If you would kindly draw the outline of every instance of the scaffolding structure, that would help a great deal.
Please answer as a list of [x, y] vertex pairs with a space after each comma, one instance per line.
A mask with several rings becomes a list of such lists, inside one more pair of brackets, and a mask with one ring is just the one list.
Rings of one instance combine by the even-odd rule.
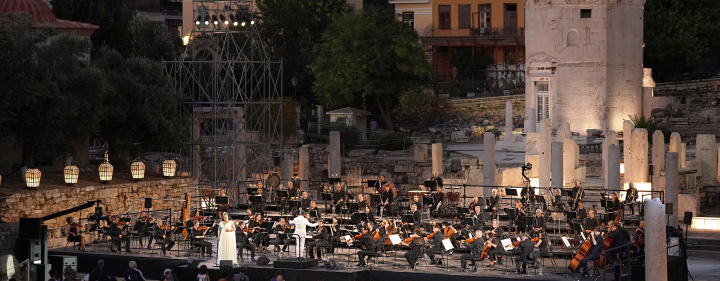
[[188, 100], [182, 107], [182, 116], [190, 121], [184, 150], [190, 159], [189, 170], [192, 177], [198, 180], [199, 194], [213, 198], [224, 188], [232, 206], [247, 203], [246, 188], [266, 179], [270, 170], [276, 165], [273, 158], [282, 148], [282, 133], [280, 129], [282, 117], [282, 61], [272, 61], [261, 42], [253, 17], [252, 1], [203, 1], [193, 0], [193, 29], [185, 51], [179, 59], [166, 64], [166, 74], [175, 79], [174, 90]]

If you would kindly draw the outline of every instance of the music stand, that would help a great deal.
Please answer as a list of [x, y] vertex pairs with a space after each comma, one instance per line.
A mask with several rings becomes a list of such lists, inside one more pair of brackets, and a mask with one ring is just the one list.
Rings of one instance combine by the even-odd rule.
[[467, 207], [458, 207], [460, 206], [456, 207], [457, 213], [458, 215], [469, 214], [470, 212], [469, 208]]
[[313, 218], [319, 219], [318, 213], [317, 210], [310, 210], [309, 215], [311, 217], [315, 217]]
[[381, 202], [382, 198], [381, 200], [381, 195], [379, 194], [370, 194], [370, 199], [372, 203], [376, 203], [376, 204], [380, 202]]
[[367, 183], [368, 187], [375, 187], [375, 188], [379, 187], [379, 181], [377, 180], [368, 180]]
[[568, 190], [565, 189], [561, 190], [561, 195], [569, 197], [573, 197], [573, 193], [572, 190]]
[[250, 195], [256, 195], [257, 193], [258, 188], [254, 187], [247, 187], [247, 194]]
[[259, 202], [263, 203], [262, 198], [262, 196], [260, 195], [252, 195], [254, 196], [249, 196], [249, 201], [254, 204], [258, 203]]
[[427, 196], [422, 198], [422, 202], [423, 206], [433, 206], [434, 200], [431, 196]]
[[354, 224], [356, 224], [363, 221], [367, 221], [367, 213], [353, 213], [351, 216], [351, 222]]
[[333, 177], [329, 178], [329, 183], [332, 184], [339, 183], [341, 182], [341, 178], [339, 177]]
[[404, 223], [415, 223], [414, 218], [412, 214], [407, 214], [403, 216], [402, 221]]
[[571, 222], [573, 220], [577, 218], [577, 212], [575, 211], [566, 211], [565, 213], [567, 222]]
[[229, 204], [229, 197], [227, 196], [216, 196], [215, 201], [216, 204], [219, 205], [225, 205]]
[[513, 188], [508, 187], [506, 188], [505, 189], [506, 195], [511, 196], [518, 196], [518, 194], [517, 190]]
[[437, 184], [437, 182], [435, 181], [424, 181], [424, 187], [428, 188], [432, 190], [434, 190], [436, 188]]
[[511, 220], [512, 221], [516, 214], [516, 211], [518, 211], [514, 208], [504, 208], [504, 212], [508, 215], [509, 220]]
[[610, 200], [605, 199], [601, 199], [600, 201], [602, 209], [603, 208], [607, 208], [608, 202]]
[[473, 218], [471, 217], [465, 217], [464, 220], [465, 224], [469, 226], [475, 227]]

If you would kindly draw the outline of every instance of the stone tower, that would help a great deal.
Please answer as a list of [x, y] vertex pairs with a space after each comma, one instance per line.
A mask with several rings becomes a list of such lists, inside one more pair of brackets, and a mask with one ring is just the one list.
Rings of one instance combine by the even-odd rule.
[[[572, 130], [584, 135], [586, 129], [596, 129], [622, 131], [623, 120], [630, 115], [642, 116], [643, 42], [643, 10], [644, 0], [526, 0], [525, 10], [526, 24], [526, 113], [528, 117], [526, 126], [532, 132], [543, 118], [551, 118], [553, 129], [568, 121]], [[535, 117], [528, 116], [535, 111]]]

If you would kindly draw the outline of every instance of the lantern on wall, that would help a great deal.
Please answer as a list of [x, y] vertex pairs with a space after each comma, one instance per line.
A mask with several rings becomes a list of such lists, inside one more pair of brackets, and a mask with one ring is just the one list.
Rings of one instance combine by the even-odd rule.
[[175, 175], [177, 163], [173, 160], [166, 160], [162, 163], [163, 175], [165, 177], [172, 177]]
[[35, 188], [39, 187], [42, 172], [37, 169], [27, 169], [25, 173], [26, 186], [29, 188]]
[[137, 181], [143, 179], [144, 177], [145, 170], [145, 166], [143, 162], [138, 161], [131, 163], [131, 170], [132, 178]]
[[112, 180], [113, 172], [114, 168], [109, 162], [108, 155], [108, 151], [106, 151], [104, 156], [105, 158], [105, 162], [100, 165], [98, 169], [99, 173], [100, 181], [104, 183], [106, 183]]
[[71, 186], [77, 183], [78, 181], [79, 175], [79, 171], [78, 167], [70, 165], [64, 168], [64, 175], [65, 183]]

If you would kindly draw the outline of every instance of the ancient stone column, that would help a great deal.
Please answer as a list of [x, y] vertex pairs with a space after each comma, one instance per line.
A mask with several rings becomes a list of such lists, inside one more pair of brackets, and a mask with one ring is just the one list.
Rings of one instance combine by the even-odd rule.
[[[637, 182], [649, 182], [648, 159], [648, 133], [646, 129], [642, 128], [632, 130], [631, 141], [632, 146], [631, 149], [631, 173], [628, 181]], [[626, 178], [628, 178], [627, 173], [628, 173], [627, 168], [628, 166], [626, 161], [625, 170]]]
[[427, 144], [421, 144], [417, 143], [419, 144], [414, 144], [414, 159], [416, 163], [423, 163], [427, 162]]
[[[656, 130], [652, 136], [653, 143], [651, 148], [653, 173], [651, 177], [652, 186], [652, 190], [660, 190], [663, 183], [661, 175], [661, 171], [665, 171], [665, 153], [664, 134], [660, 130]], [[652, 194], [653, 198], [660, 195]]]
[[[607, 179], [607, 148], [612, 144], [618, 145], [617, 140], [617, 135], [615, 131], [609, 130], [611, 131], [606, 132], [605, 135], [605, 139], [603, 140], [602, 147], [602, 159], [603, 173], [603, 177], [601, 178]], [[606, 179], [605, 184], [607, 187], [607, 181]]]
[[[551, 152], [552, 162], [551, 171], [552, 179], [551, 177], [552, 182], [552, 186], [556, 188], [562, 188], [563, 186], [563, 142], [553, 141], [551, 147], [552, 145]], [[564, 141], [570, 141], [568, 138]]]
[[[673, 207], [673, 214], [669, 215], [668, 225], [675, 227], [678, 225], [678, 203], [679, 181], [679, 172], [677, 163], [678, 159], [678, 152], [669, 152], [666, 157], [665, 184], [665, 203], [667, 204], [672, 203]], [[653, 191], [657, 190], [653, 184]]]
[[623, 150], [624, 170], [625, 178], [628, 178], [628, 175], [631, 175], [631, 147], [632, 143], [631, 139], [632, 131], [635, 128], [631, 121], [625, 120], [623, 123]]
[[[483, 185], [490, 186], [495, 186], [495, 166], [496, 168], [495, 159], [495, 146], [496, 142], [494, 133], [489, 132], [484, 133], [484, 140], [483, 163]], [[488, 188], [483, 188], [484, 191]], [[482, 194], [487, 196], [489, 194]]]
[[329, 140], [330, 144], [328, 148], [329, 149], [328, 162], [328, 173], [329, 177], [341, 177], [341, 156], [340, 131], [331, 131], [329, 134]]
[[540, 135], [539, 146], [540, 150], [539, 171], [539, 183], [540, 187], [548, 187], [550, 184], [550, 180], [551, 172], [550, 174], [551, 164], [551, 121], [546, 118], [541, 121]]
[[718, 168], [717, 155], [717, 147], [715, 135], [707, 134], [698, 134], [696, 140], [696, 148], [695, 161], [701, 162], [701, 173], [703, 182], [708, 183], [717, 183]]
[[301, 181], [299, 189], [306, 191], [310, 190], [309, 189], [310, 169], [310, 160], [309, 149], [306, 147], [301, 147], [299, 151], [299, 165], [298, 176]]
[[660, 199], [646, 199], [644, 204], [645, 238], [645, 280], [660, 281], [667, 281], [667, 254], [666, 231], [665, 206]]
[[442, 144], [440, 143], [433, 143], [432, 146], [432, 162], [433, 174], [436, 170], [439, 174], [439, 175], [443, 175], [443, 157], [442, 152], [443, 154]]
[[620, 175], [620, 147], [612, 143], [608, 148], [608, 153], [606, 185], [606, 189], [619, 189], [621, 180]]
[[570, 129], [570, 124], [566, 122], [566, 123], [561, 124], [558, 128], [556, 134], [556, 140], [560, 142], [564, 141], [565, 138], [569, 138], [573, 135]]
[[563, 177], [566, 185], [569, 185], [575, 181], [575, 170], [578, 164], [579, 160], [579, 147], [573, 139], [567, 138], [563, 142], [563, 160], [562, 165], [563, 173]]
[[685, 168], [686, 166], [686, 145], [685, 143], [681, 143], [681, 148], [679, 152], [679, 159], [680, 165], [679, 163], [680, 168]]
[[526, 133], [536, 133], [537, 113], [535, 108], [528, 108], [526, 112], [527, 112], [528, 115], [526, 119], [525, 130]]
[[281, 165], [281, 182], [283, 186], [288, 187], [287, 182], [291, 180], [292, 180], [294, 161], [294, 153], [289, 152], [285, 152], [284, 154], [283, 152], [283, 157]]
[[506, 101], [505, 124], [505, 141], [509, 141], [512, 136], [513, 130], [513, 113], [512, 104], [510, 100]]
[[682, 169], [682, 162], [680, 161], [681, 147], [682, 142], [681, 141], [681, 137], [679, 133], [675, 132], [673, 132], [672, 134], [671, 132], [669, 147], [668, 151], [671, 152], [676, 152], [679, 154], [678, 163], [678, 167]]

